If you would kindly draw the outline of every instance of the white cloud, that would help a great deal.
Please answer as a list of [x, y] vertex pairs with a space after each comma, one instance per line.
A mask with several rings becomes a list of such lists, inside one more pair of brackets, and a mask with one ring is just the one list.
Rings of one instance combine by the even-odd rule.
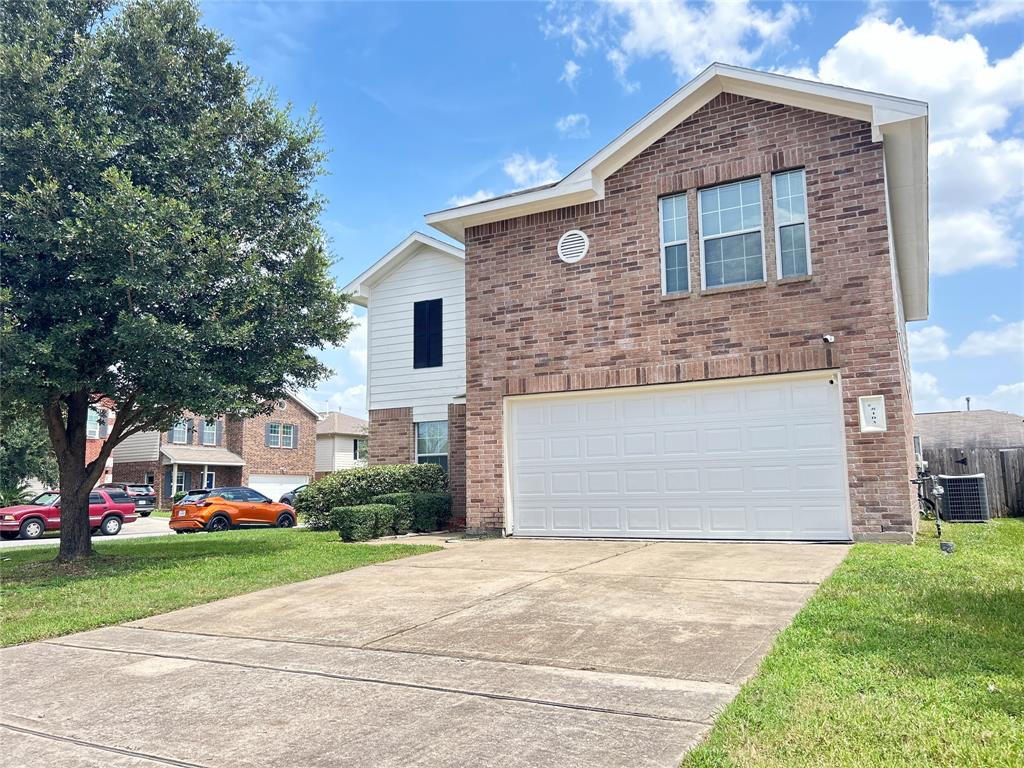
[[567, 60], [564, 65], [562, 73], [558, 81], [565, 82], [568, 87], [575, 90], [575, 82], [581, 70], [581, 66], [572, 60]]
[[467, 205], [495, 197], [495, 194], [489, 190], [480, 189], [470, 195], [462, 196], [454, 196], [448, 199], [449, 205], [456, 207]]
[[996, 314], [991, 314], [988, 318], [990, 322], [1001, 323], [1005, 320], [1000, 316]]
[[358, 384], [346, 388], [342, 391], [336, 392], [330, 395], [327, 401], [330, 410], [339, 410], [350, 415], [359, 416], [365, 418], [367, 414], [366, 403], [366, 384]]
[[948, 275], [981, 266], [1009, 267], [1015, 265], [1021, 246], [1014, 233], [1011, 221], [1008, 217], [985, 210], [966, 210], [943, 215], [933, 214], [930, 227], [930, 249], [931, 271], [937, 275]]
[[555, 126], [562, 137], [567, 138], [585, 138], [589, 136], [590, 130], [590, 121], [588, 115], [581, 113], [574, 113], [562, 117], [557, 120]]
[[969, 334], [963, 342], [957, 347], [956, 354], [965, 357], [979, 357], [1006, 354], [1024, 356], [1024, 321], [1007, 323], [994, 331], [975, 331]]
[[518, 188], [526, 188], [550, 183], [558, 180], [562, 177], [557, 168], [557, 161], [551, 154], [543, 161], [537, 160], [528, 152], [513, 154], [504, 161], [503, 169], [506, 174]]
[[789, 33], [802, 15], [796, 4], [786, 2], [774, 10], [741, 0], [714, 0], [708, 3], [689, 2], [685, 0], [605, 0], [599, 5], [551, 5], [549, 19], [541, 26], [547, 36], [569, 38], [577, 57], [592, 49], [603, 49], [620, 82], [628, 92], [639, 86], [626, 76], [632, 61], [654, 57], [667, 59], [679, 79], [687, 79], [714, 61], [751, 65], [771, 46], [785, 44]]
[[929, 373], [916, 371], [912, 373], [914, 408], [917, 413], [943, 411], [966, 410], [966, 397], [971, 397], [971, 409], [992, 409], [1024, 414], [1024, 381], [996, 386], [991, 392], [979, 394], [967, 392], [957, 396], [951, 397], [944, 395], [937, 377]]
[[1019, 0], [979, 0], [973, 4], [961, 3], [956, 4], [933, 2], [932, 6], [937, 30], [951, 32], [962, 31], [976, 27], [1007, 22], [1024, 15], [1024, 4]]
[[928, 326], [907, 332], [911, 359], [914, 364], [926, 362], [945, 360], [949, 357], [950, 351], [947, 344], [948, 332], [940, 326]]

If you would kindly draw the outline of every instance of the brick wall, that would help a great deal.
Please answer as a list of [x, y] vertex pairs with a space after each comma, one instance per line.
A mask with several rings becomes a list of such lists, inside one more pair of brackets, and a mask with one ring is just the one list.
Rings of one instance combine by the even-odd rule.
[[372, 465], [383, 464], [412, 463], [415, 457], [412, 412], [412, 408], [389, 408], [369, 411], [368, 449], [369, 453], [368, 464]]
[[[282, 400], [283, 408], [274, 407], [271, 413], [241, 420], [240, 428], [227, 429], [226, 446], [240, 455], [246, 461], [241, 482], [246, 485], [251, 474], [301, 474], [313, 479], [315, 472], [315, 453], [317, 416], [290, 398]], [[295, 425], [299, 429], [296, 448], [275, 448], [265, 445], [265, 430], [268, 422], [276, 422]]]
[[449, 478], [449, 489], [452, 499], [452, 516], [451, 527], [459, 529], [466, 527], [466, 456], [465, 452], [466, 430], [466, 404], [448, 404]]
[[[860, 539], [909, 540], [915, 525], [911, 488], [911, 416], [907, 381], [900, 363], [895, 296], [891, 280], [881, 144], [872, 142], [869, 124], [849, 119], [723, 93], [607, 179], [604, 200], [469, 228], [466, 233], [467, 393], [467, 528], [493, 531], [504, 526], [502, 400], [505, 394], [696, 380], [822, 368], [841, 370], [854, 535]], [[755, 288], [700, 290], [697, 189], [754, 176], [762, 177], [766, 283]], [[771, 172], [805, 167], [813, 277], [779, 280], [776, 271]], [[658, 196], [683, 192], [688, 196], [691, 293], [664, 297], [661, 292]], [[859, 433], [856, 397], [867, 394], [886, 395], [889, 432], [878, 434]], [[566, 266], [554, 253], [558, 237], [575, 227], [590, 235], [590, 252], [581, 262]], [[820, 337], [834, 333], [837, 342], [826, 350]]]

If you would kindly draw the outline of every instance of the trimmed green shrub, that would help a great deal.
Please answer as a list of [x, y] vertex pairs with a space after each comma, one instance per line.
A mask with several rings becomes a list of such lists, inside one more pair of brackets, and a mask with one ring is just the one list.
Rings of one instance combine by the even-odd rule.
[[418, 532], [430, 532], [440, 530], [448, 524], [451, 514], [451, 497], [448, 493], [427, 492], [413, 493], [412, 510], [412, 530]]
[[395, 512], [391, 530], [396, 535], [401, 535], [407, 533], [411, 530], [413, 521], [413, 509], [414, 493], [400, 493], [385, 494], [373, 497], [370, 503], [379, 504], [387, 504], [395, 507]]
[[308, 485], [296, 499], [295, 510], [305, 519], [307, 526], [313, 530], [327, 530], [332, 528], [331, 511], [337, 507], [369, 504], [375, 496], [398, 493], [441, 492], [445, 490], [446, 478], [442, 467], [432, 464], [395, 464], [354, 468], [333, 473]]
[[363, 541], [375, 538], [383, 533], [390, 534], [395, 511], [395, 506], [384, 504], [367, 504], [336, 507], [330, 511], [331, 526], [337, 530], [343, 541]]

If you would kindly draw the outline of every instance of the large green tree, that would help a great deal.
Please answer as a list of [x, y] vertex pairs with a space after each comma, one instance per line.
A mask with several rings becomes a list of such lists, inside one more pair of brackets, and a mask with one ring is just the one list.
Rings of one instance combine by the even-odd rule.
[[[347, 334], [346, 301], [328, 275], [329, 261], [318, 219], [322, 204], [312, 187], [323, 169], [319, 127], [314, 117], [297, 121], [233, 61], [231, 43], [201, 24], [199, 10], [191, 0], [136, 0], [114, 6], [106, 0], [3, 0], [0, 21], [0, 257], [2, 395], [42, 414], [57, 459], [62, 500], [61, 561], [91, 555], [87, 499], [113, 447], [137, 431], [168, 428], [186, 410], [205, 416], [260, 413], [293, 386], [308, 386], [329, 373], [309, 350], [341, 343]], [[99, 457], [85, 463], [87, 408], [104, 397], [113, 401], [118, 415]]]

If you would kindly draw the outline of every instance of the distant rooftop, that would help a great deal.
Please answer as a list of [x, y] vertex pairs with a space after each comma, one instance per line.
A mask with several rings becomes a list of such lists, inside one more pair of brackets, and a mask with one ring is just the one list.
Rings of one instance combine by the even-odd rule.
[[982, 409], [971, 411], [952, 411], [915, 414], [915, 433], [921, 437], [922, 448], [977, 448], [981, 447], [998, 448], [1024, 447], [1024, 416], [1009, 412]]
[[339, 434], [346, 435], [361, 435], [366, 433], [368, 428], [368, 421], [336, 411], [324, 413], [317, 425], [317, 435], [326, 435]]

